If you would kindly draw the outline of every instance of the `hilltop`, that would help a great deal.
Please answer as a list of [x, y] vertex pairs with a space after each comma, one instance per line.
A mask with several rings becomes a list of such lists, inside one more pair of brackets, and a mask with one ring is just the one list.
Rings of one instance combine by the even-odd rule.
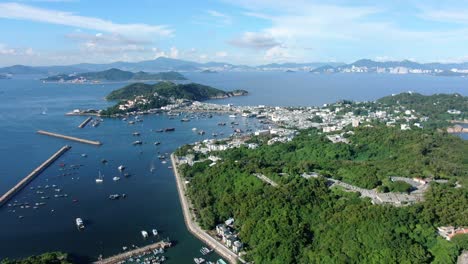
[[114, 68], [108, 70], [95, 72], [89, 72], [78, 74], [61, 74], [52, 76], [42, 79], [43, 81], [50, 82], [75, 82], [98, 81], [119, 81], [142, 80], [186, 80], [186, 78], [181, 74], [177, 72], [169, 72], [151, 73], [140, 71], [135, 73]]

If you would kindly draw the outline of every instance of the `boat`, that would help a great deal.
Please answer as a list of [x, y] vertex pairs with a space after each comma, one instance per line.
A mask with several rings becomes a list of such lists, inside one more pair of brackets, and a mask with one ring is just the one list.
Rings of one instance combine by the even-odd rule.
[[205, 259], [201, 258], [194, 258], [194, 262], [197, 264], [200, 264], [205, 262]]
[[102, 177], [100, 170], [99, 173], [99, 177], [95, 179], [96, 183], [102, 183], [103, 181], [103, 175]]
[[155, 132], [164, 132], [164, 130], [162, 129], [159, 129], [155, 130]]
[[140, 133], [138, 132], [133, 132], [132, 135], [135, 136], [140, 136]]
[[210, 249], [206, 247], [202, 247], [200, 250], [200, 253], [203, 253], [201, 254], [206, 255], [212, 252], [212, 250], [210, 250]]
[[148, 235], [147, 231], [143, 230], [142, 232], [141, 230], [141, 233], [143, 237], [143, 238], [147, 238], [148, 236]]
[[136, 123], [133, 121], [129, 121], [128, 124], [132, 125], [132, 124]]
[[164, 131], [166, 132], [170, 132], [175, 131], [175, 128], [165, 128]]
[[200, 135], [204, 135], [205, 133], [205, 131], [201, 130], [197, 133]]
[[84, 229], [85, 227], [82, 219], [80, 218], [76, 218], [76, 224], [79, 229]]
[[182, 117], [181, 122], [188, 122], [191, 120], [187, 118], [183, 118]]
[[142, 145], [142, 141], [137, 141], [139, 140], [135, 141], [131, 144], [136, 145]]
[[157, 141], [153, 143], [155, 144], [153, 145], [160, 145], [162, 143], [158, 141]]
[[82, 155], [81, 153], [81, 157], [87, 157], [87, 154], [83, 153]]
[[120, 180], [120, 177], [116, 176], [114, 178], [113, 176], [113, 181], [117, 181]]
[[197, 128], [192, 128], [192, 131], [197, 131]]
[[109, 194], [109, 199], [114, 200], [121, 198], [120, 197], [120, 195], [118, 194], [111, 194], [110, 196]]
[[237, 116], [233, 114], [229, 115], [230, 118], [236, 118]]
[[122, 171], [126, 168], [122, 165], [120, 165], [118, 168], [118, 170]]
[[218, 126], [224, 126], [227, 124], [225, 122], [222, 122], [218, 123]]
[[157, 229], [152, 229], [152, 232], [155, 237], [156, 235], [157, 237], [158, 233]]

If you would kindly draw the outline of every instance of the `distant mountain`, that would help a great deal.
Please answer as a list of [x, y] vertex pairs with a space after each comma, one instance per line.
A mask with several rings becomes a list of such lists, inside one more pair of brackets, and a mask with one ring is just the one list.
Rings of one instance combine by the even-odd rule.
[[456, 76], [468, 74], [468, 63], [426, 63], [424, 64], [408, 60], [398, 61], [387, 61], [383, 62], [364, 59], [348, 64], [336, 62], [327, 62], [295, 63], [291, 62], [285, 63], [276, 63], [254, 66], [237, 65], [221, 62], [211, 62], [203, 63], [162, 57], [153, 60], [149, 60], [137, 62], [116, 62], [104, 64], [95, 64], [85, 63], [66, 66], [45, 66], [35, 67], [20, 65], [0, 68], [0, 73], [18, 74], [39, 74], [50, 75], [93, 72], [100, 71], [104, 71], [113, 68], [133, 72], [143, 71], [148, 73], [173, 71], [184, 72], [193, 72], [214, 71], [218, 72], [231, 71], [308, 71], [315, 73], [337, 73], [341, 72], [384, 73], [393, 73], [397, 74], [416, 73], [450, 76]]
[[41, 80], [48, 82], [75, 82], [98, 81], [118, 81], [141, 80], [186, 80], [186, 78], [181, 74], [177, 72], [171, 72], [149, 73], [141, 71], [136, 73], [121, 70], [119, 69], [113, 68], [108, 70], [95, 72], [89, 72], [78, 74], [61, 74], [47, 77]]

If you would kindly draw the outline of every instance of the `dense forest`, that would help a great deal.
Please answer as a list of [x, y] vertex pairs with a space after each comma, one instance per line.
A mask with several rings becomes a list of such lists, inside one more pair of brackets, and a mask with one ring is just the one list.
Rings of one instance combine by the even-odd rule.
[[[443, 225], [468, 226], [468, 156], [468, 142], [447, 134], [422, 130], [401, 131], [397, 128], [383, 127], [357, 128], [349, 137], [351, 144], [333, 144], [314, 129], [302, 131], [292, 142], [268, 146], [263, 145], [253, 150], [243, 147], [215, 153], [224, 160], [213, 167], [207, 162], [200, 162], [191, 167], [185, 164], [180, 167], [181, 173], [190, 181], [188, 193], [195, 207], [198, 220], [203, 228], [208, 229], [230, 217], [234, 217], [240, 239], [246, 244], [248, 259], [260, 263], [454, 263], [460, 251], [468, 248], [468, 236], [457, 236], [448, 242], [436, 234], [436, 227]], [[305, 179], [299, 176], [302, 172], [316, 172], [324, 176], [337, 178], [349, 183], [368, 188], [386, 186], [386, 191], [405, 191], [405, 186], [393, 186], [388, 180], [388, 176], [449, 178], [448, 184], [432, 183], [422, 203], [404, 207], [395, 207], [391, 205], [372, 205], [368, 199], [359, 198], [358, 193], [349, 193], [335, 187], [329, 188], [324, 177]], [[277, 188], [267, 185], [252, 175], [253, 172], [261, 172], [280, 184]], [[265, 142], [262, 137], [253, 137], [253, 142]], [[177, 153], [186, 152], [189, 148], [185, 147]], [[455, 182], [461, 184], [462, 188], [455, 188]]]
[[49, 253], [45, 253], [41, 255], [28, 257], [23, 259], [17, 260], [4, 259], [0, 261], [0, 264], [68, 264], [72, 263], [69, 256], [66, 254], [58, 252], [53, 252]]

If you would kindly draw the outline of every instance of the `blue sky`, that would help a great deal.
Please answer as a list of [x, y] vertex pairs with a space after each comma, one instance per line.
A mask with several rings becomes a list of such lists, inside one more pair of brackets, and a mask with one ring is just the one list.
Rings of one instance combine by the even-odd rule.
[[215, 0], [193, 1], [173, 0], [169, 1], [145, 0], [132, 1], [114, 0], [22, 0], [18, 1], [0, 1], [0, 65], [26, 64], [31, 65], [64, 65], [84, 62], [93, 63], [150, 60], [160, 56], [204, 62], [211, 61], [221, 61], [239, 64], [255, 65], [276, 62], [303, 62], [330, 61], [351, 62], [358, 59], [393, 60], [409, 59], [424, 62], [434, 61], [445, 62], [455, 62], [468, 61], [468, 0], [452, 1], [414, 1], [410, 0], [376, 1], [365, 0], [357, 1], [336, 0], [332, 1], [294, 0]]

